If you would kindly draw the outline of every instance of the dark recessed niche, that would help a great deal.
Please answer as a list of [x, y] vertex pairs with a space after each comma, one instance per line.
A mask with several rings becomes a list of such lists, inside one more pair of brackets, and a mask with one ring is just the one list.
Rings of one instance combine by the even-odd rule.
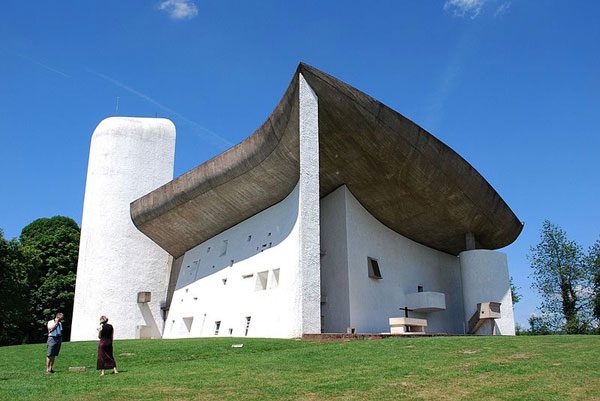
[[377, 260], [369, 257], [367, 258], [368, 264], [368, 276], [371, 278], [378, 279], [382, 279], [382, 277], [379, 265]]

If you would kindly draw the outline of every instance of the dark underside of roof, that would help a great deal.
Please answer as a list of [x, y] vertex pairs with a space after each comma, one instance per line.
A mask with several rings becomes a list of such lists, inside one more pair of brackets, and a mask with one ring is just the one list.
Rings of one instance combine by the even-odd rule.
[[455, 152], [432, 135], [398, 113], [358, 90], [310, 66], [300, 64], [281, 101], [265, 122], [246, 140], [132, 203], [131, 213], [135, 226], [173, 256], [179, 257], [186, 251], [285, 198], [296, 185], [299, 175], [298, 96], [298, 78], [301, 73], [319, 98], [320, 196], [324, 196], [344, 184], [370, 213], [389, 228], [421, 244], [455, 255], [466, 249], [465, 235], [472, 232], [479, 248], [496, 249], [512, 243], [522, 231], [522, 224], [494, 189], [474, 168]]

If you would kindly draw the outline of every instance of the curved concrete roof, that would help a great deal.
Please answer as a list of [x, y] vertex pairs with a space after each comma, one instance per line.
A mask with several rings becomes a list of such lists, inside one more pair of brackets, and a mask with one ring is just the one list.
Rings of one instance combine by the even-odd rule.
[[371, 214], [391, 229], [419, 243], [455, 255], [466, 249], [465, 233], [473, 233], [479, 248], [498, 249], [511, 243], [519, 236], [523, 225], [489, 183], [467, 162], [454, 151], [423, 129], [393, 110], [358, 90], [308, 65], [301, 63], [280, 102], [264, 123], [246, 140], [130, 204], [133, 224], [175, 258], [202, 242], [282, 200], [295, 186], [299, 177], [298, 84], [300, 72], [317, 95], [319, 104], [320, 175], [320, 197], [324, 196], [344, 184]]

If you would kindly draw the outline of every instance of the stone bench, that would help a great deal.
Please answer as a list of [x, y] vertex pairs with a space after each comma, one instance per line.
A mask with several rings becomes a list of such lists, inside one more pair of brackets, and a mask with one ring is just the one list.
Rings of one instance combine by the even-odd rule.
[[396, 317], [392, 318], [389, 318], [390, 331], [392, 335], [406, 335], [421, 334], [425, 334], [425, 328], [427, 325], [427, 320], [425, 319], [402, 317]]

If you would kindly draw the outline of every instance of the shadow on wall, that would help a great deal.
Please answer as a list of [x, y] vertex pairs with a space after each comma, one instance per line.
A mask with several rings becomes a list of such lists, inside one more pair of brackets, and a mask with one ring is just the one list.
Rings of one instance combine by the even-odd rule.
[[298, 215], [298, 191], [297, 186], [284, 200], [257, 214], [186, 252], [176, 286], [176, 290], [180, 289], [226, 268], [250, 258], [278, 245], [289, 236], [295, 226]]

